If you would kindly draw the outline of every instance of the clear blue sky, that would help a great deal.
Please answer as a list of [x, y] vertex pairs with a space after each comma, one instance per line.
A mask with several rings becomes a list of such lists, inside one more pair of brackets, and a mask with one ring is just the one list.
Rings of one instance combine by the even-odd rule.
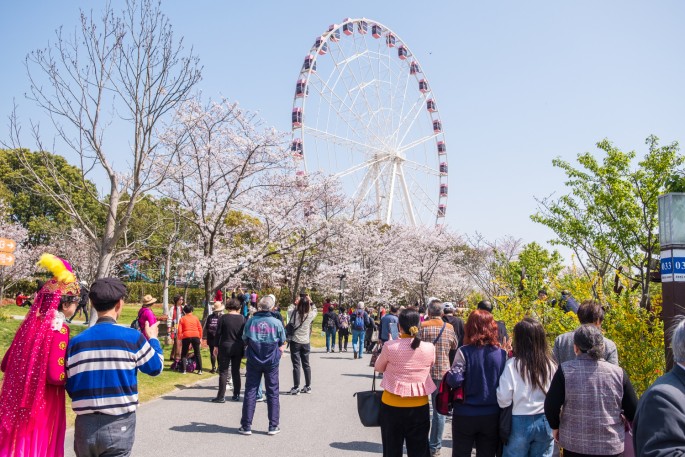
[[[447, 223], [461, 233], [481, 232], [491, 240], [508, 234], [529, 241], [547, 241], [553, 234], [528, 219], [537, 206], [533, 198], [564, 191], [562, 175], [550, 165], [554, 156], [573, 160], [578, 153], [595, 150], [594, 144], [605, 136], [623, 149], [636, 149], [640, 155], [645, 151], [644, 140], [650, 133], [659, 136], [663, 142], [682, 141], [685, 124], [685, 27], [685, 3], [677, 1], [525, 1], [383, 2], [379, 1], [289, 2], [275, 0], [243, 2], [221, 1], [163, 2], [177, 34], [200, 55], [205, 75], [199, 87], [206, 97], [224, 96], [240, 102], [243, 107], [258, 111], [266, 122], [282, 130], [289, 130], [294, 86], [303, 60], [316, 36], [346, 17], [365, 17], [378, 20], [396, 31], [409, 45], [429, 77], [437, 99], [449, 146], [450, 188]], [[35, 108], [22, 97], [28, 86], [23, 64], [25, 54], [54, 40], [54, 30], [62, 24], [68, 31], [78, 23], [78, 8], [101, 3], [72, 0], [48, 1], [4, 1], [0, 7], [0, 55], [3, 67], [0, 89], [0, 116], [8, 114], [15, 96], [25, 125]], [[6, 121], [1, 123], [0, 137], [7, 137]], [[118, 7], [124, 2], [112, 1]]]

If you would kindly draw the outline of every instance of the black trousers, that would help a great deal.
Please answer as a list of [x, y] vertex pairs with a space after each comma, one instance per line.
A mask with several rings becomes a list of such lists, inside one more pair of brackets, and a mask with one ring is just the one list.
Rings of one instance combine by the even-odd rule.
[[192, 345], [197, 366], [197, 370], [200, 371], [202, 370], [202, 359], [200, 349], [201, 349], [200, 338], [195, 337], [193, 338], [186, 338], [182, 339], [182, 348], [181, 355], [183, 367], [183, 371], [186, 371], [187, 362], [186, 358], [188, 354], [190, 345]]
[[617, 454], [611, 455], [598, 455], [582, 454], [573, 452], [566, 449], [564, 449], [563, 453], [564, 457], [623, 457], [624, 453]]
[[310, 348], [310, 344], [302, 344], [291, 341], [290, 346], [291, 359], [293, 366], [293, 382], [296, 389], [300, 384], [300, 366], [303, 369], [305, 378], [305, 386], [311, 386], [311, 370], [309, 360]]
[[350, 334], [349, 329], [339, 329], [338, 336], [338, 340], [339, 350], [342, 351], [343, 349], [343, 339], [344, 341], [344, 349], [347, 350], [349, 335]]
[[493, 415], [475, 416], [466, 416], [454, 415], [452, 421], [453, 446], [452, 457], [470, 457], [474, 443], [478, 457], [495, 457], [500, 443], [499, 432], [499, 413]]
[[241, 388], [241, 381], [240, 370], [242, 357], [241, 353], [231, 356], [226, 348], [219, 347], [218, 359], [219, 373], [219, 387], [217, 397], [221, 399], [225, 397], [229, 368], [230, 366], [231, 375], [233, 386], [233, 396], [239, 396]]
[[406, 441], [407, 457], [426, 457], [430, 456], [429, 445], [430, 417], [429, 405], [408, 408], [394, 407], [381, 403], [380, 414], [380, 422], [383, 451], [383, 457], [403, 457], [403, 446]]
[[210, 353], [210, 358], [212, 369], [213, 370], [215, 370], [217, 361], [217, 357], [215, 356], [214, 355], [214, 349], [218, 347], [217, 345], [212, 342], [210, 343], [208, 340], [208, 345]]

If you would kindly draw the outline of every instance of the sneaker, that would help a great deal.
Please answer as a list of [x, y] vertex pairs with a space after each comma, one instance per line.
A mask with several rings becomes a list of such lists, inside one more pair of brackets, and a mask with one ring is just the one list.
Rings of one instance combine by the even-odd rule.
[[260, 397], [259, 396], [256, 400], [256, 402], [264, 402], [266, 401], [266, 397], [264, 396]]
[[358, 357], [358, 355], [356, 351], [354, 353], [354, 359], [357, 359]]
[[308, 394], [312, 392], [312, 390], [310, 386], [305, 386], [299, 391], [304, 394]]
[[241, 400], [239, 395], [233, 395], [231, 398], [231, 400], [236, 402]]
[[212, 368], [209, 373], [214, 374], [216, 373], [216, 369], [214, 368]]
[[277, 434], [281, 431], [279, 427], [278, 426], [274, 427], [269, 426], [268, 435], [272, 435], [272, 436]]
[[200, 369], [197, 373], [198, 375], [202, 375], [203, 373], [202, 369], [201, 371]]
[[441, 451], [440, 449], [430, 450], [430, 457], [439, 457], [441, 453]]
[[299, 391], [298, 387], [293, 387], [289, 392], [290, 395], [298, 395], [300, 391]]
[[335, 350], [333, 349], [331, 349], [331, 353], [335, 353]]
[[251, 429], [247, 427], [242, 426], [238, 429], [238, 433], [242, 435], [246, 435], [247, 436], [252, 434], [252, 433]]
[[226, 402], [225, 398], [212, 398], [214, 399], [209, 400], [214, 403], [224, 403]]
[[182, 372], [183, 376], [184, 375], [188, 373], [185, 371]]

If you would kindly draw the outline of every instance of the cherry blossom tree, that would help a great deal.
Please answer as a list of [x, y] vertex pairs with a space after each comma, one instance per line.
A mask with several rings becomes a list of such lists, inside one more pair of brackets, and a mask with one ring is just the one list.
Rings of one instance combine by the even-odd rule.
[[10, 266], [0, 266], [0, 303], [4, 297], [6, 289], [15, 285], [18, 281], [31, 277], [36, 269], [36, 263], [40, 255], [46, 248], [32, 245], [29, 241], [29, 234], [28, 230], [18, 223], [10, 220], [7, 216], [7, 207], [0, 201], [0, 237], [10, 239], [16, 241], [16, 248], [14, 252], [15, 260], [14, 265]]

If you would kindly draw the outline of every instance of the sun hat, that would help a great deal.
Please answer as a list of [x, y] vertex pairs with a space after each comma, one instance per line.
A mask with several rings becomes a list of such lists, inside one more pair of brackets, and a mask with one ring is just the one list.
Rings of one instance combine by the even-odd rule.
[[226, 308], [225, 307], [221, 301], [215, 301], [213, 304], [212, 311], [215, 312], [222, 311]]
[[142, 305], [145, 306], [151, 305], [156, 303], [157, 301], [157, 299], [148, 294], [144, 296], [142, 300]]

